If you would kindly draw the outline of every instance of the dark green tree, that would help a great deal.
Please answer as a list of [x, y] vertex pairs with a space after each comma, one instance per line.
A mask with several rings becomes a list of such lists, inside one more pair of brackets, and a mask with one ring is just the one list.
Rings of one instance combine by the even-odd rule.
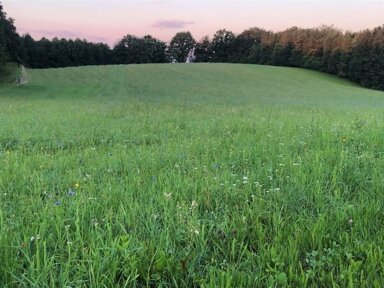
[[208, 36], [204, 36], [196, 45], [195, 55], [196, 57], [195, 62], [208, 62], [212, 61], [213, 54], [211, 48], [211, 42]]
[[273, 49], [271, 57], [271, 63], [272, 65], [281, 66], [290, 66], [290, 59], [293, 48], [293, 45], [290, 43], [283, 45], [279, 43], [276, 43]]
[[211, 48], [213, 55], [213, 62], [227, 62], [229, 61], [229, 57], [231, 53], [231, 46], [233, 42], [235, 39], [235, 35], [233, 32], [225, 30], [226, 29], [221, 29], [216, 32], [212, 40]]
[[190, 32], [178, 32], [172, 39], [168, 48], [168, 55], [170, 62], [185, 62], [189, 51], [195, 47], [196, 43], [195, 39], [192, 36]]
[[251, 55], [251, 51], [253, 50], [254, 46], [260, 46], [264, 38], [271, 33], [257, 27], [256, 27], [245, 30], [236, 37], [231, 44], [230, 50], [229, 61], [232, 62], [245, 63], [249, 63]]
[[6, 62], [10, 61], [15, 62], [22, 62], [21, 56], [23, 55], [22, 50], [21, 41], [19, 36], [16, 31], [14, 24], [14, 20], [11, 18], [7, 18], [6, 14], [3, 10], [1, 3], [0, 4], [0, 65], [3, 66]]
[[114, 63], [119, 64], [125, 64], [158, 63], [162, 63], [166, 62], [166, 44], [161, 41], [156, 39], [149, 35], [144, 36], [146, 37], [141, 38], [131, 35], [127, 35], [114, 46], [113, 52]]
[[163, 63], [167, 62], [166, 50], [167, 46], [166, 46], [165, 42], [159, 40], [155, 38], [150, 35], [146, 35], [142, 40], [143, 51], [143, 55], [142, 59], [140, 63]]

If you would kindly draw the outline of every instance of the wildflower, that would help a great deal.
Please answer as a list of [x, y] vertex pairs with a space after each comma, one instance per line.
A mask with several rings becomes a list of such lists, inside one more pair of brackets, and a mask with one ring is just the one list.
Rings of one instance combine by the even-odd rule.
[[157, 181], [157, 177], [156, 176], [152, 176], [151, 178], [152, 182], [156, 182]]
[[95, 218], [91, 220], [92, 223], [94, 227], [98, 227], [99, 224], [97, 219]]
[[84, 182], [88, 181], [91, 177], [91, 175], [86, 173], [83, 178], [83, 180]]
[[353, 223], [353, 219], [349, 219], [348, 222], [351, 226]]
[[170, 198], [172, 194], [173, 193], [164, 193], [164, 195], [166, 198]]
[[70, 245], [74, 243], [70, 241], [69, 241], [68, 240], [67, 245]]
[[301, 164], [297, 163], [293, 163], [293, 166], [299, 166]]
[[56, 200], [58, 201], [54, 201], [56, 202], [54, 203], [56, 206], [60, 206], [61, 205], [61, 201], [60, 200]]
[[190, 230], [192, 234], [193, 233], [197, 235], [199, 235], [200, 234], [198, 230], [199, 229], [194, 228]]
[[75, 189], [78, 189], [80, 185], [79, 183], [75, 183], [74, 186]]
[[198, 205], [196, 201], [194, 199], [191, 204], [190, 209], [192, 211], [196, 208], [197, 208]]
[[32, 236], [30, 240], [31, 242], [36, 241], [40, 239], [40, 236], [38, 235], [34, 236]]
[[76, 194], [76, 192], [74, 190], [70, 189], [69, 189], [67, 193], [68, 196], [75, 196]]
[[65, 231], [66, 229], [68, 231], [70, 227], [70, 225], [66, 225], [65, 227]]

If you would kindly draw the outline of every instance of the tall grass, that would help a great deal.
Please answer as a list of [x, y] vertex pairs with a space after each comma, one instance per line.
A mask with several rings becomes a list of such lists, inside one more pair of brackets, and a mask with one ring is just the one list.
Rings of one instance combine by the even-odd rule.
[[366, 287], [381, 287], [384, 282], [383, 267], [383, 183], [384, 156], [383, 119], [384, 93], [368, 90], [326, 75], [305, 70], [261, 66], [224, 65], [159, 65], [90, 67], [31, 71], [33, 82], [25, 87], [0, 86], [0, 264], [0, 286], [5, 287]]

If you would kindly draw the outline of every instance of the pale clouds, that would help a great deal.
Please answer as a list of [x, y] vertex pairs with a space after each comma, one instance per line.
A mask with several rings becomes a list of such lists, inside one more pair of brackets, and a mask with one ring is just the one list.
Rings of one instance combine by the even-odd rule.
[[168, 19], [170, 20], [160, 20], [156, 22], [152, 25], [152, 27], [162, 29], [181, 29], [187, 27], [187, 26], [195, 24], [194, 22], [190, 21], [185, 21], [173, 19]]

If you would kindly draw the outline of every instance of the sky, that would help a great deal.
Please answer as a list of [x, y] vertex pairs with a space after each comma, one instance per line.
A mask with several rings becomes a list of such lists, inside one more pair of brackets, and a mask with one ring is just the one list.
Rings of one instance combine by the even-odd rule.
[[42, 37], [51, 38], [56, 36], [60, 38], [80, 38], [95, 42], [103, 42], [112, 46], [127, 33], [141, 37], [148, 34], [167, 42], [179, 31], [190, 31], [197, 41], [206, 35], [212, 36], [219, 29], [225, 28], [239, 34], [249, 27], [257, 27], [273, 31], [281, 31], [293, 26], [305, 28], [317, 27], [321, 25], [333, 25], [344, 30], [353, 31], [358, 31], [383, 25], [384, 0], [232, 0], [124, 0], [0, 0], [8, 16], [14, 18], [17, 29], [20, 34], [28, 33], [37, 40]]

